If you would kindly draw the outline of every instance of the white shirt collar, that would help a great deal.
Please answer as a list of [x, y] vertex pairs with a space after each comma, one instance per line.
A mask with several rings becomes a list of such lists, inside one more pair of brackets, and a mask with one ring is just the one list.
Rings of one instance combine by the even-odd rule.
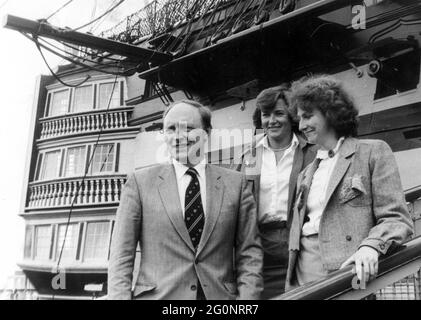
[[[288, 151], [292, 149], [295, 149], [296, 147], [299, 143], [299, 141], [294, 132], [292, 135], [292, 142], [290, 146], [286, 151]], [[266, 136], [262, 139], [261, 139], [257, 145], [257, 147], [262, 146], [267, 149], [272, 150], [269, 146], [268, 141], [268, 137]]]
[[[329, 152], [330, 150], [323, 150], [319, 149], [317, 152], [316, 158], [324, 160], [329, 158]], [[345, 137], [341, 137], [337, 142], [337, 143], [334, 149], [331, 150], [332, 151], [333, 151], [335, 157], [337, 155], [338, 151], [345, 139]]]
[[[172, 158], [172, 162], [175, 170], [177, 180], [179, 181], [185, 174], [189, 167], [184, 165], [180, 163], [176, 160]], [[206, 160], [205, 158], [199, 163], [193, 167], [197, 172], [199, 177], [205, 177]]]

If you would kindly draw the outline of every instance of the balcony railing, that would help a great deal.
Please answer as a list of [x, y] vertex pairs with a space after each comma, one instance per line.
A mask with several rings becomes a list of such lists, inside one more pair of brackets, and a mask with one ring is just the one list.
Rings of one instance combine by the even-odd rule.
[[[402, 299], [421, 300], [421, 235], [406, 243], [393, 253], [380, 260], [378, 274], [376, 278], [366, 284], [365, 288], [356, 282], [355, 275], [352, 270], [352, 266], [336, 271], [317, 281], [304, 285], [279, 296], [274, 298], [276, 300], [319, 300], [326, 299], [349, 300], [363, 299], [367, 297], [372, 297], [378, 300], [388, 299]], [[411, 204], [421, 197], [421, 186], [405, 191], [405, 200]]]
[[104, 131], [124, 129], [128, 128], [128, 114], [133, 108], [128, 109], [121, 109], [106, 111], [96, 111], [88, 113], [69, 115], [69, 114], [58, 117], [51, 118], [47, 118], [40, 120], [41, 130], [40, 139], [47, 139], [69, 135], [75, 135], [85, 133], [92, 133], [100, 131]]
[[118, 204], [120, 199], [121, 191], [126, 179], [126, 175], [113, 175], [111, 176], [101, 176], [82, 178], [78, 178], [31, 183], [29, 186], [29, 196], [27, 209], [47, 208], [56, 207], [67, 207], [71, 205], [80, 206], [99, 204]]

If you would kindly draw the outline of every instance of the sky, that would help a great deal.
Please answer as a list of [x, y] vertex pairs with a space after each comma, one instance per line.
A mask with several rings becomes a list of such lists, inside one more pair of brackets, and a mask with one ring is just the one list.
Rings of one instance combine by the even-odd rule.
[[[34, 44], [16, 31], [3, 28], [3, 22], [0, 28], [0, 69], [1, 73], [0, 82], [0, 144], [1, 148], [0, 165], [0, 289], [6, 285], [7, 280], [18, 268], [15, 264], [23, 258], [24, 224], [23, 218], [18, 216], [20, 207], [25, 165], [27, 156], [26, 152], [28, 143], [30, 119], [37, 76], [41, 74], [50, 74]], [[76, 28], [85, 24], [106, 11], [117, 0], [73, 0], [69, 5], [48, 20], [53, 26]], [[0, 17], [2, 22], [6, 13], [33, 20], [46, 18], [62, 6], [68, 0], [0, 0]], [[93, 30], [94, 34], [115, 25], [128, 15], [138, 10], [147, 4], [148, 0], [126, 0]], [[51, 54], [45, 53], [47, 60], [52, 67], [62, 63], [61, 59]]]

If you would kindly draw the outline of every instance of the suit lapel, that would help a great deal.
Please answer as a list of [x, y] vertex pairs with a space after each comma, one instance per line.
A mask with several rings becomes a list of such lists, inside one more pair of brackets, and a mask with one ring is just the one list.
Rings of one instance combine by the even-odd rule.
[[245, 173], [248, 181], [252, 183], [252, 189], [255, 197], [256, 203], [257, 208], [259, 208], [259, 201], [260, 183], [262, 163], [263, 147], [261, 146], [257, 146], [249, 150], [249, 152], [245, 155], [243, 164], [244, 168], [243, 173]]
[[177, 232], [191, 250], [194, 251], [194, 248], [187, 230], [184, 219], [183, 220], [182, 210], [179, 198], [175, 172], [172, 165], [167, 165], [169, 166], [165, 166], [159, 177], [161, 180], [158, 185], [159, 193], [167, 214]]
[[293, 160], [293, 164], [290, 177], [289, 184], [288, 202], [287, 213], [287, 219], [288, 223], [290, 223], [292, 218], [292, 212], [291, 208], [292, 204], [292, 200], [294, 199], [296, 186], [297, 184], [297, 179], [299, 174], [302, 169], [304, 160], [303, 151], [304, 145], [305, 147], [305, 142], [300, 141], [300, 145], [296, 148]]
[[328, 203], [334, 191], [345, 174], [351, 162], [351, 156], [355, 153], [357, 142], [357, 140], [353, 138], [347, 138], [343, 143], [342, 147], [340, 148], [339, 155], [337, 162], [327, 187], [325, 205]]
[[[300, 210], [298, 211], [299, 217], [299, 227], [300, 233], [301, 235], [301, 230], [304, 222], [304, 218], [306, 213], [306, 207], [305, 203], [307, 202], [308, 190], [305, 189], [307, 188], [301, 189], [304, 182], [308, 179], [307, 176], [309, 173], [311, 165], [308, 166], [302, 173], [298, 180], [298, 187], [301, 187], [298, 191], [296, 202], [296, 208], [293, 209], [296, 210]], [[300, 203], [301, 203], [301, 205], [299, 209], [298, 206]]]
[[224, 186], [221, 175], [217, 174], [211, 165], [206, 165], [206, 200], [207, 206], [205, 216], [205, 223], [204, 228], [198, 248], [197, 253], [198, 255], [206, 244], [214, 228], [218, 218], [220, 214], [224, 190]]

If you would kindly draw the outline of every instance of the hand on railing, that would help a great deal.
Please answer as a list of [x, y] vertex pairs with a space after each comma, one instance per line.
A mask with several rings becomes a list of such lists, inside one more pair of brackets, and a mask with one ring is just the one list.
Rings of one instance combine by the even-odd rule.
[[342, 269], [332, 272], [324, 278], [297, 288], [275, 298], [277, 300], [312, 300], [335, 299], [361, 299], [370, 295], [394, 283], [414, 274], [420, 270], [421, 266], [421, 237], [418, 237], [405, 243], [399, 247], [391, 254], [384, 257], [379, 261], [378, 274], [376, 278], [366, 283], [364, 280], [358, 282], [355, 276], [355, 271], [349, 264]]
[[379, 252], [371, 247], [366, 246], [362, 246], [362, 247], [342, 264], [340, 270], [349, 265], [354, 264], [355, 268], [353, 269], [357, 276], [360, 281], [364, 281], [366, 279], [369, 281], [373, 280], [377, 276], [378, 270], [378, 264]]

